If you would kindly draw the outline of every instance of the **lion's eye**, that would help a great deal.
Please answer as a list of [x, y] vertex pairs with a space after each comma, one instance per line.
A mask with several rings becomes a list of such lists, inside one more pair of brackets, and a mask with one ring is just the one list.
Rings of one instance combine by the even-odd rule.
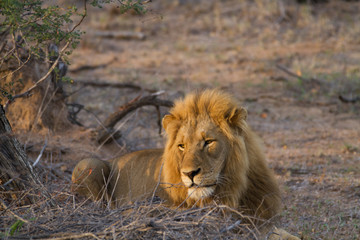
[[204, 146], [210, 145], [210, 144], [214, 142], [214, 140], [205, 140]]
[[181, 151], [184, 151], [185, 145], [183, 144], [179, 144], [178, 147]]

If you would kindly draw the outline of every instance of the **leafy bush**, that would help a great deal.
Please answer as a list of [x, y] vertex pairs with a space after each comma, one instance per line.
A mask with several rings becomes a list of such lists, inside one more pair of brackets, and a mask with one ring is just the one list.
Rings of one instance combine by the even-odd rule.
[[[0, 3], [0, 17], [1, 21], [0, 26], [0, 71], [6, 70], [6, 66], [4, 67], [10, 59], [14, 59], [18, 61], [17, 71], [30, 60], [30, 56], [40, 58], [44, 56], [44, 53], [50, 43], [61, 45], [70, 46], [70, 48], [60, 54], [70, 55], [77, 46], [80, 40], [82, 32], [76, 29], [85, 17], [87, 13], [86, 0], [84, 0], [84, 7], [81, 11], [74, 5], [63, 7], [56, 5], [49, 5], [49, 1], [39, 0], [2, 0]], [[141, 1], [123, 0], [117, 0], [116, 2], [119, 6], [121, 14], [132, 9], [139, 13], [145, 13], [145, 9]], [[10, 99], [12, 95], [9, 92], [9, 86], [5, 86], [0, 82], [0, 98], [3, 97]], [[93, 0], [89, 3], [93, 6], [100, 7], [104, 4], [111, 2], [111, 0]], [[74, 23], [74, 19], [81, 17], [79, 22]], [[0, 76], [1, 81], [5, 76]], [[74, 26], [69, 29], [70, 24]], [[63, 56], [60, 56], [66, 61]]]

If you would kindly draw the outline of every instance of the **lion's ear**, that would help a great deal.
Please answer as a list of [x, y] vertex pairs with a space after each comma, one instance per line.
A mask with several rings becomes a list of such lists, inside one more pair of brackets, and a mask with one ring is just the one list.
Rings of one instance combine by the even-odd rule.
[[167, 128], [170, 122], [171, 122], [176, 119], [175, 118], [173, 115], [169, 114], [170, 115], [165, 115], [162, 121], [163, 128], [164, 128], [166, 132], [167, 130]]
[[245, 121], [247, 118], [247, 110], [245, 108], [241, 107], [232, 110], [227, 117], [227, 121], [228, 121], [230, 125], [237, 125], [241, 120]]

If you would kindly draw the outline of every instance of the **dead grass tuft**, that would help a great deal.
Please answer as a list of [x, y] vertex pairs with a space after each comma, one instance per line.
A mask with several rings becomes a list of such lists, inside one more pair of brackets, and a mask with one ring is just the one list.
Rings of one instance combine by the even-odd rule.
[[53, 191], [52, 196], [58, 201], [58, 207], [50, 208], [44, 203], [49, 199], [43, 199], [36, 204], [29, 206], [18, 207], [14, 205], [8, 206], [4, 203], [1, 213], [1, 219], [0, 238], [5, 239], [102, 239], [203, 239], [207, 238], [214, 239], [233, 239], [241, 236], [247, 239], [257, 239], [258, 232], [251, 222], [255, 220], [225, 206], [216, 206], [183, 210], [167, 208], [159, 199], [137, 202], [115, 209], [104, 208], [103, 203], [84, 200], [79, 202], [75, 196], [68, 192], [59, 192]]

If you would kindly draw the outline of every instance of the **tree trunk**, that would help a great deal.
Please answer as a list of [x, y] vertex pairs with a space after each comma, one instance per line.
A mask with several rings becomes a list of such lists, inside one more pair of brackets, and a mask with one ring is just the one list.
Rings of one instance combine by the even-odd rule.
[[11, 127], [5, 115], [4, 108], [0, 104], [0, 195], [2, 199], [11, 202], [17, 201], [16, 205], [29, 204], [34, 202], [33, 197], [30, 197], [30, 194], [23, 195], [26, 191], [31, 189], [34, 187], [40, 187], [43, 196], [50, 197], [49, 193], [45, 191], [33, 170], [33, 169], [28, 160], [26, 154], [18, 141], [13, 135]]

